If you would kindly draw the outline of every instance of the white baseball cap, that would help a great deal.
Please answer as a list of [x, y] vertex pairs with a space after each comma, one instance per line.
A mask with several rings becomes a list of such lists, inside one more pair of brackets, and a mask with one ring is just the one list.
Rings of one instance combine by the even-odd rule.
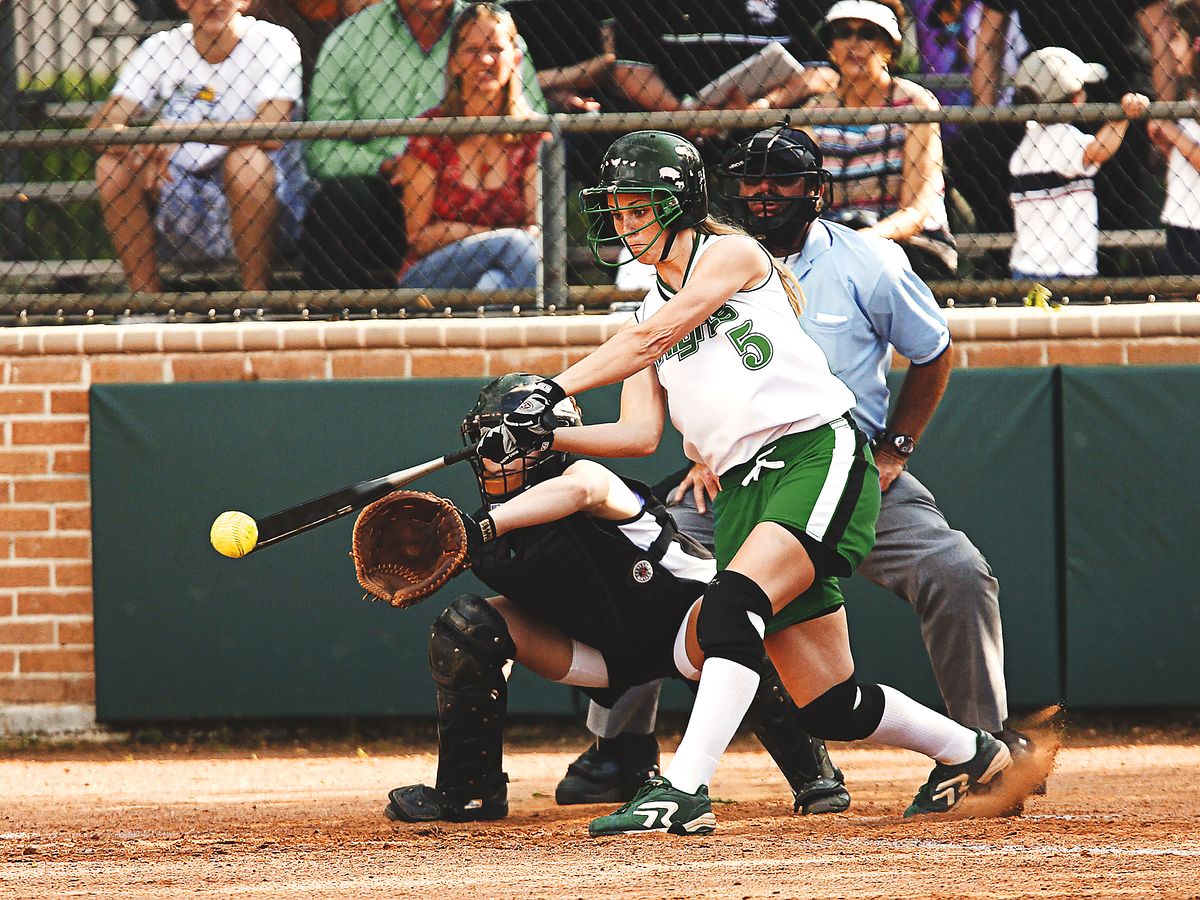
[[1084, 62], [1078, 55], [1062, 47], [1047, 47], [1030, 54], [1023, 59], [1014, 77], [1016, 87], [1030, 89], [1046, 102], [1059, 102], [1070, 99], [1087, 84], [1100, 82], [1109, 76], [1107, 69], [1101, 64]]
[[887, 6], [874, 0], [838, 0], [829, 10], [822, 23], [826, 26], [833, 21], [843, 19], [854, 19], [866, 21], [879, 26], [898, 46], [902, 41], [898, 20], [893, 10]]

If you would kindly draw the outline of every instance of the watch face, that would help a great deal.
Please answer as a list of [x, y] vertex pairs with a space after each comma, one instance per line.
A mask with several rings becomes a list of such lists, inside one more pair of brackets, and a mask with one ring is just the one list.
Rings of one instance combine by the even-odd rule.
[[915, 443], [911, 436], [900, 434], [893, 434], [889, 436], [889, 442], [894, 449], [900, 454], [905, 456], [910, 455], [913, 451]]

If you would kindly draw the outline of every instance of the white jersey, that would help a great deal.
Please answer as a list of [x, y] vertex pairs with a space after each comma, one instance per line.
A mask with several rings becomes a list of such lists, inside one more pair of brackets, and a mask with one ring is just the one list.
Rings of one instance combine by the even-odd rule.
[[[655, 362], [659, 382], [666, 392], [672, 422], [683, 436], [685, 453], [691, 460], [702, 462], [718, 475], [750, 459], [760, 447], [786, 434], [811, 430], [839, 418], [855, 405], [854, 394], [832, 374], [825, 355], [800, 325], [775, 268], [758, 286], [738, 292]], [[638, 322], [646, 321], [673, 297], [674, 291], [659, 278], [635, 315]], [[706, 251], [729, 236], [697, 235], [695, 248], [684, 275], [684, 285]]]
[[[133, 101], [155, 114], [156, 121], [184, 123], [250, 121], [265, 102], [279, 100], [291, 102], [298, 114], [301, 97], [301, 54], [295, 37], [286, 28], [249, 17], [240, 17], [240, 38], [228, 57], [215, 64], [200, 57], [193, 40], [193, 29], [190, 23], [153, 35], [136, 48], [120, 71], [113, 94]], [[171, 161], [188, 172], [201, 172], [213, 168], [229, 152], [226, 145], [186, 142], [176, 151]]]

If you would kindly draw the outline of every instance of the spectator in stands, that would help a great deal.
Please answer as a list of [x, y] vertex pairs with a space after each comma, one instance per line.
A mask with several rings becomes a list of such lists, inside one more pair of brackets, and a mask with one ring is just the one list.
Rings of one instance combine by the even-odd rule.
[[[1151, 139], [1157, 144], [1169, 148], [1165, 198], [1161, 219], [1166, 227], [1166, 247], [1171, 274], [1200, 275], [1200, 124], [1194, 118], [1176, 121], [1153, 121], [1148, 124]], [[1179, 78], [1179, 89], [1186, 99], [1194, 101], [1200, 98], [1200, 81], [1193, 74]]]
[[[972, 79], [973, 94], [981, 105], [995, 105], [1003, 90], [1002, 70], [1007, 22], [1012, 13], [1019, 13], [1021, 26], [1032, 48], [1064, 47], [1083, 59], [1103, 64], [1110, 76], [1089, 94], [1092, 102], [1116, 102], [1128, 92], [1143, 93], [1166, 101], [1176, 98], [1176, 56], [1169, 47], [1176, 32], [1170, 0], [1071, 0], [1070, 4], [1040, 0], [982, 0], [984, 8], [980, 23]], [[1115, 159], [1103, 167], [1095, 183], [1103, 228], [1153, 228], [1159, 210], [1151, 198], [1159, 190], [1159, 177], [1148, 164], [1151, 148], [1142, 128], [1130, 131]], [[1023, 135], [1019, 129], [1009, 132], [991, 125], [973, 144], [978, 152], [977, 184], [963, 186], [973, 192], [967, 197], [972, 206], [988, 203], [1004, 193], [1003, 164]]]
[[[938, 124], [898, 124], [812, 125], [811, 132], [825, 152], [826, 167], [833, 175], [831, 198], [823, 215], [846, 226], [900, 242], [919, 277], [926, 280], [950, 275], [957, 269], [957, 252], [947, 219], [940, 133]], [[911, 106], [922, 109], [938, 109], [938, 102], [931, 93], [913, 82], [892, 76], [888, 67], [901, 45], [905, 11], [898, 0], [838, 0], [824, 18], [823, 31], [831, 61], [841, 75], [835, 90], [813, 98], [808, 108], [891, 108]]]
[[[407, 288], [515, 289], [536, 287], [540, 248], [538, 224], [537, 155], [544, 134], [482, 134], [453, 137], [434, 135], [413, 137], [394, 168], [405, 199], [408, 257], [399, 284]], [[514, 18], [496, 3], [482, 2], [470, 4], [452, 24], [443, 102], [424, 114], [429, 117], [496, 116], [529, 117], [533, 114], [520, 84], [522, 55]]]
[[[308, 113], [313, 120], [389, 119], [416, 117], [439, 102], [445, 71], [455, 0], [383, 0], [343, 22], [325, 43], [317, 60]], [[307, 283], [316, 288], [394, 288], [396, 273], [405, 260], [405, 229], [396, 168], [408, 140], [403, 137], [380, 137], [360, 140], [314, 140], [307, 147], [308, 168], [321, 184], [305, 222], [302, 252]], [[534, 110], [544, 112], [546, 107], [531, 64], [525, 59], [522, 78], [527, 99]]]
[[305, 91], [311, 83], [316, 58], [324, 41], [339, 23], [379, 0], [252, 0], [246, 14], [284, 26], [296, 36], [301, 49]]
[[[277, 243], [295, 239], [308, 197], [308, 183], [297, 144], [275, 142], [206, 144], [190, 142], [179, 145], [113, 146], [98, 158], [96, 172], [105, 221], [132, 291], [161, 291], [156, 247], [165, 257], [194, 263], [236, 257], [245, 290], [267, 290], [272, 253]], [[137, 48], [121, 70], [111, 97], [93, 120], [92, 127], [123, 126], [139, 109], [151, 112], [158, 123], [232, 122], [275, 123], [289, 121], [299, 108], [301, 92], [300, 51], [292, 34], [282, 27], [241, 15], [246, 0], [177, 0], [190, 22], [150, 37]]]
[[[1097, 253], [1099, 234], [1098, 206], [1093, 181], [1100, 167], [1117, 152], [1128, 128], [1128, 120], [1106, 122], [1093, 137], [1068, 123], [1043, 124], [1028, 121], [1025, 136], [1010, 160], [1015, 237], [1010, 264], [1014, 278], [1085, 277], [1098, 274]], [[1101, 82], [1108, 74], [1101, 64], [1086, 63], [1066, 48], [1050, 47], [1036, 51], [1024, 59], [1015, 76], [1016, 105], [1040, 103], [1084, 103], [1087, 85]], [[1149, 103], [1147, 96], [1128, 92], [1120, 100], [1127, 117], [1137, 118], [1144, 114]]]

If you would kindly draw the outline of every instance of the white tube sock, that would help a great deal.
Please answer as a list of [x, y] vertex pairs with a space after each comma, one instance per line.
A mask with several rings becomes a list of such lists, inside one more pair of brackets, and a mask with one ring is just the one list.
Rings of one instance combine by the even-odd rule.
[[976, 752], [976, 736], [975, 732], [918, 703], [902, 693], [886, 685], [879, 685], [884, 695], [883, 715], [878, 727], [868, 739], [876, 742], [919, 752], [944, 764], [960, 764], [972, 758]]
[[572, 662], [566, 675], [558, 680], [559, 683], [575, 686], [601, 688], [608, 687], [609, 683], [606, 663], [602, 654], [595, 648], [572, 639]]
[[694, 706], [683, 738], [665, 774], [673, 786], [687, 793], [695, 793], [701, 785], [709, 784], [719, 760], [740, 724], [758, 688], [760, 677], [758, 673], [738, 663], [719, 657], [711, 657], [705, 661]]

